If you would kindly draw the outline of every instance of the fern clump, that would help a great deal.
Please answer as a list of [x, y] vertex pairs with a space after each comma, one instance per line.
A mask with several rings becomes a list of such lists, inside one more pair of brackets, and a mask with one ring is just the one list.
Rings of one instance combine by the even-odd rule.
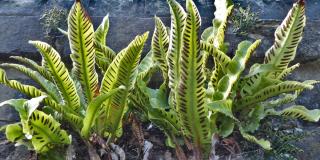
[[[65, 65], [57, 51], [47, 43], [39, 41], [29, 41], [30, 44], [37, 48], [42, 57], [42, 64], [40, 65], [30, 59], [16, 56], [12, 58], [22, 63], [18, 64], [7, 63], [1, 64], [1, 68], [13, 68], [25, 74], [39, 84], [39, 87], [32, 86], [23, 84], [15, 80], [9, 80], [4, 70], [0, 68], [0, 83], [21, 92], [31, 98], [31, 100], [19, 99], [14, 99], [3, 102], [1, 105], [8, 104], [14, 107], [20, 114], [21, 123], [9, 125], [6, 128], [7, 137], [10, 141], [26, 145], [38, 153], [45, 155], [49, 155], [54, 150], [64, 145], [71, 144], [71, 137], [65, 130], [61, 129], [60, 124], [66, 122], [70, 126], [89, 144], [91, 135], [95, 135], [106, 141], [104, 145], [112, 143], [122, 135], [122, 120], [124, 115], [128, 109], [128, 99], [129, 93], [132, 89], [138, 75], [138, 67], [144, 45], [148, 37], [148, 33], [138, 36], [125, 48], [118, 55], [110, 48], [106, 44], [106, 38], [109, 27], [109, 19], [107, 15], [104, 19], [102, 23], [95, 31], [90, 18], [79, 0], [77, 0], [72, 7], [68, 16], [68, 31], [59, 30], [68, 37], [71, 51], [72, 68], [70, 71]], [[99, 83], [98, 76], [97, 65], [103, 75], [102, 81]], [[40, 103], [45, 107], [38, 107]]]
[[[225, 41], [225, 33], [227, 26], [228, 18], [232, 11], [233, 4], [226, 0], [215, 1], [216, 11], [212, 26], [208, 28], [199, 36], [201, 21], [200, 15], [193, 1], [187, 0], [185, 9], [174, 0], [168, 0], [171, 14], [171, 26], [169, 31], [159, 17], [155, 17], [155, 29], [152, 41], [152, 52], [148, 56], [153, 57], [154, 66], [162, 71], [163, 82], [159, 89], [152, 89], [147, 87], [148, 79], [142, 79], [136, 82], [135, 94], [131, 95], [131, 104], [143, 112], [151, 121], [166, 133], [170, 145], [176, 148], [177, 158], [182, 159], [186, 157], [180, 147], [179, 139], [183, 137], [186, 144], [192, 148], [195, 158], [200, 159], [209, 154], [210, 142], [214, 142], [216, 137], [228, 137], [237, 129], [246, 140], [256, 143], [267, 150], [272, 149], [270, 142], [265, 139], [259, 139], [252, 135], [259, 127], [260, 121], [266, 117], [272, 115], [296, 118], [313, 122], [317, 122], [320, 117], [320, 110], [309, 110], [302, 106], [291, 106], [279, 111], [277, 107], [294, 101], [303, 90], [310, 89], [319, 81], [310, 80], [303, 82], [285, 80], [286, 76], [292, 72], [300, 64], [290, 65], [295, 56], [298, 45], [301, 39], [306, 20], [304, 0], [295, 3], [285, 19], [275, 32], [275, 44], [266, 52], [264, 62], [252, 65], [246, 75], [243, 71], [247, 68], [247, 63], [252, 55], [259, 46], [261, 39], [254, 42], [244, 41], [239, 44], [233, 58], [227, 55], [229, 45]], [[207, 60], [213, 57], [215, 68], [207, 68]]]

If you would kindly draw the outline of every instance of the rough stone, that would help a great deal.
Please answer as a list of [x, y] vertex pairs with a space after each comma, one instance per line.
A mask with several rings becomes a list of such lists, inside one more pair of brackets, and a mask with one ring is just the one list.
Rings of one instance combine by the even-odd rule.
[[[293, 6], [291, 5], [297, 1], [298, 0], [234, 0], [234, 2], [246, 7], [247, 6], [249, 5], [253, 10], [253, 11], [258, 13], [261, 20], [262, 19], [274, 19], [279, 20], [283, 19], [286, 15], [288, 10]], [[317, 0], [307, 0], [306, 3], [306, 9], [307, 7], [306, 14], [310, 20], [319, 20], [320, 18], [320, 14], [314, 14], [319, 11], [320, 6], [320, 2]]]
[[[253, 41], [257, 39], [262, 39], [262, 44], [258, 48], [253, 57], [254, 58], [259, 60], [263, 59], [267, 50], [273, 45], [274, 41], [274, 33], [276, 29], [282, 22], [278, 20], [266, 20], [258, 23], [256, 29], [248, 31], [248, 36], [240, 36], [232, 33], [232, 27], [229, 27], [229, 30], [227, 34], [227, 42], [230, 42], [230, 47], [229, 54], [233, 55], [233, 54], [237, 48], [237, 46], [240, 42], [244, 40], [248, 40]], [[307, 21], [307, 24], [305, 28], [303, 38], [298, 48], [298, 49], [295, 61], [298, 62], [314, 61], [320, 58], [320, 45], [319, 41], [320, 31], [319, 32], [320, 25], [319, 21]]]

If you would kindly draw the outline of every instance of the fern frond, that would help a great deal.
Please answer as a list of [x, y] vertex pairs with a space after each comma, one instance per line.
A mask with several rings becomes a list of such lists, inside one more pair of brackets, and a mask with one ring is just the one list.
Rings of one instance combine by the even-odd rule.
[[184, 29], [186, 20], [186, 14], [182, 6], [175, 0], [167, 0], [170, 8], [171, 18], [171, 24], [170, 35], [169, 33], [170, 38], [169, 47], [167, 57], [168, 67], [169, 87], [171, 90], [175, 90], [177, 86], [177, 84], [179, 80], [179, 69], [180, 64], [179, 60], [180, 58], [180, 54], [182, 50], [182, 33]]
[[100, 91], [101, 94], [106, 94], [110, 91], [117, 88], [122, 85], [126, 87], [126, 89], [120, 91], [110, 98], [104, 102], [103, 114], [106, 118], [106, 122], [110, 130], [112, 137], [115, 136], [118, 129], [121, 124], [121, 120], [125, 111], [127, 104], [127, 100], [129, 92], [133, 87], [137, 74], [137, 69], [141, 54], [142, 50], [143, 50], [144, 44], [148, 37], [148, 33], [146, 33], [141, 36], [137, 36], [129, 45], [126, 49], [122, 50], [115, 58], [104, 75], [104, 77], [102, 81], [102, 85]]
[[[277, 68], [281, 69], [282, 70], [286, 69], [290, 62], [294, 59], [298, 45], [302, 38], [302, 35], [306, 20], [305, 13], [305, 6], [303, 1], [299, 1], [293, 5], [293, 7], [289, 12], [287, 16], [280, 26], [277, 29], [275, 33], [275, 42], [273, 46], [266, 52], [264, 63], [273, 65]], [[273, 72], [275, 73], [270, 73], [269, 76], [271, 76], [275, 78], [279, 73], [277, 72]]]
[[[24, 85], [19, 82], [15, 80], [8, 80], [8, 79], [4, 70], [0, 69], [0, 83], [1, 83], [13, 89], [17, 90], [31, 98], [43, 96], [47, 94], [32, 86], [28, 85]], [[46, 104], [51, 107], [55, 110], [62, 114], [65, 113], [65, 110], [50, 97], [48, 97], [44, 100], [45, 104]]]
[[54, 84], [43, 77], [37, 72], [23, 65], [10, 63], [4, 63], [0, 65], [0, 67], [7, 67], [15, 69], [29, 77], [33, 80], [38, 84], [39, 84], [42, 89], [56, 101], [59, 102], [61, 99], [59, 92]]
[[245, 132], [241, 126], [239, 128], [240, 132], [243, 137], [244, 138], [249, 141], [255, 143], [259, 145], [263, 148], [267, 150], [271, 150], [272, 149], [271, 146], [270, 142], [264, 139], [258, 139], [255, 137]]
[[298, 82], [294, 81], [284, 81], [286, 82], [278, 83], [280, 84], [270, 86], [263, 89], [254, 94], [255, 95], [245, 97], [239, 100], [237, 104], [239, 105], [237, 107], [251, 106], [250, 105], [261, 102], [267, 99], [280, 94], [283, 93], [291, 92], [299, 90], [308, 89], [312, 89], [313, 87], [312, 85], [305, 83]]
[[235, 82], [239, 79], [240, 74], [242, 73], [245, 68], [246, 63], [249, 58], [251, 55], [259, 45], [261, 41], [257, 40], [256, 42], [252, 43], [248, 41], [245, 41], [239, 44], [236, 54], [230, 62], [227, 67], [227, 74], [221, 78], [221, 79], [218, 84], [217, 91], [218, 92], [215, 92], [213, 96], [214, 100], [225, 100], [229, 95]]
[[169, 37], [168, 35], [166, 26], [163, 23], [160, 18], [156, 17], [155, 18], [155, 28], [151, 43], [152, 47], [152, 51], [154, 60], [158, 63], [162, 72], [164, 79], [167, 79], [168, 69], [167, 62], [166, 60], [169, 43]]
[[31, 67], [33, 69], [40, 73], [43, 77], [52, 82], [53, 82], [52, 76], [50, 74], [45, 68], [45, 67], [39, 65], [34, 61], [30, 59], [24, 57], [16, 56], [10, 56], [10, 58], [14, 59], [26, 65]]
[[56, 50], [52, 48], [49, 44], [43, 42], [37, 41], [29, 41], [29, 43], [33, 45], [38, 49], [41, 54], [43, 58], [45, 63], [44, 64], [45, 66], [50, 72], [53, 77], [56, 84], [59, 89], [60, 92], [66, 105], [76, 112], [79, 112], [80, 106], [80, 101], [79, 96], [77, 93], [75, 85], [73, 81], [70, 76], [68, 71], [64, 64], [61, 60], [60, 56]]
[[183, 49], [181, 53], [180, 66], [180, 80], [178, 84], [176, 99], [177, 103], [177, 109], [178, 115], [183, 127], [182, 127], [184, 134], [188, 137], [193, 139], [197, 146], [205, 143], [208, 139], [209, 131], [209, 125], [207, 117], [208, 110], [205, 106], [205, 99], [206, 95], [204, 85], [205, 78], [204, 71], [204, 66], [202, 54], [200, 54], [200, 41], [198, 35], [199, 30], [201, 25], [201, 21], [199, 13], [195, 5], [191, 0], [187, 0], [187, 11], [188, 11], [185, 28], [183, 32]]
[[320, 111], [319, 109], [309, 110], [303, 106], [299, 105], [295, 105], [290, 107], [283, 109], [285, 110], [279, 111], [278, 112], [276, 111], [271, 109], [266, 112], [270, 115], [279, 115], [294, 118], [303, 120], [313, 122], [318, 122], [320, 118]]
[[112, 49], [96, 41], [94, 43], [96, 51], [96, 62], [98, 66], [101, 70], [104, 73], [113, 60], [115, 58], [116, 54]]
[[94, 98], [96, 93], [98, 89], [98, 76], [95, 69], [95, 58], [94, 35], [94, 31], [92, 23], [85, 10], [81, 5], [80, 1], [75, 1], [75, 2], [70, 11], [68, 18], [68, 29], [70, 46], [72, 54], [71, 53], [71, 58], [73, 62], [73, 70], [80, 82], [86, 97], [86, 99], [89, 103]]
[[101, 44], [104, 45], [106, 45], [106, 40], [107, 34], [109, 30], [109, 15], [107, 14], [103, 19], [101, 24], [99, 26], [95, 32], [95, 40]]
[[282, 80], [287, 77], [290, 73], [300, 66], [300, 64], [298, 63], [290, 67], [283, 70], [277, 77], [277, 79]]
[[28, 125], [29, 133], [26, 133], [32, 135], [32, 139], [31, 140], [35, 150], [39, 153], [47, 152], [48, 151], [58, 144], [62, 144], [66, 145], [71, 143], [71, 140], [66, 131], [65, 131], [60, 128], [60, 124], [50, 115], [45, 114], [44, 112], [39, 111], [35, 110], [31, 115], [28, 120], [27, 125]]

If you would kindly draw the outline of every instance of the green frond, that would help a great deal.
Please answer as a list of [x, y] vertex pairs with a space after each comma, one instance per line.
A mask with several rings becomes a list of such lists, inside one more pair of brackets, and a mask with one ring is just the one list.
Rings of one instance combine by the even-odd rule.
[[[17, 90], [31, 98], [47, 95], [47, 94], [32, 86], [28, 85], [24, 85], [19, 82], [15, 80], [8, 80], [8, 79], [4, 70], [0, 69], [0, 83], [1, 83], [13, 89]], [[58, 104], [50, 97], [47, 97], [44, 101], [48, 106], [52, 107], [52, 108], [60, 113], [64, 113], [65, 112], [64, 108], [63, 108]]]
[[61, 99], [59, 92], [54, 84], [43, 77], [37, 71], [33, 71], [33, 70], [23, 65], [10, 63], [4, 63], [0, 65], [0, 67], [7, 67], [15, 69], [31, 78], [33, 80], [38, 84], [39, 84], [42, 89], [56, 101], [59, 102]]
[[81, 130], [81, 135], [86, 138], [90, 137], [89, 136], [89, 132], [93, 124], [93, 123], [98, 115], [97, 116], [98, 111], [101, 106], [101, 105], [104, 101], [112, 96], [119, 91], [125, 89], [125, 87], [121, 86], [118, 88], [110, 91], [106, 94], [104, 94], [100, 95], [93, 100], [88, 106], [86, 111], [86, 115], [83, 121], [83, 127]]
[[249, 58], [251, 55], [259, 45], [261, 41], [257, 40], [256, 42], [252, 43], [248, 41], [245, 41], [239, 44], [238, 48], [235, 55], [230, 62], [227, 67], [227, 74], [221, 78], [221, 79], [218, 84], [217, 88], [217, 92], [215, 92], [213, 96], [214, 100], [225, 100], [229, 95], [235, 82], [239, 79], [240, 74], [242, 73], [245, 68], [246, 63]]
[[[225, 33], [227, 28], [228, 18], [231, 13], [232, 13], [233, 5], [224, 4], [226, 5], [224, 7], [220, 7], [216, 10], [215, 15], [216, 15], [214, 21], [213, 19], [213, 24], [214, 26], [218, 26], [215, 33], [211, 35], [208, 39], [208, 42], [212, 44], [219, 49], [223, 50], [222, 49], [225, 44], [224, 43], [225, 37]], [[215, 1], [215, 4], [221, 2], [219, 1]], [[225, 3], [227, 3], [226, 1]]]
[[58, 144], [64, 144], [66, 145], [71, 143], [71, 139], [70, 138], [66, 132], [60, 128], [60, 124], [50, 115], [46, 115], [45, 113], [35, 110], [31, 115], [28, 120], [27, 125], [28, 125], [29, 133], [25, 133], [32, 135], [32, 136], [31, 140], [35, 150], [39, 153], [47, 152], [48, 151], [52, 148]]
[[318, 122], [320, 118], [320, 111], [319, 109], [309, 110], [303, 106], [299, 105], [295, 105], [290, 107], [283, 109], [285, 110], [280, 111], [276, 111], [272, 109], [267, 111], [268, 114], [271, 115], [276, 115], [289, 117], [303, 120], [313, 122]]
[[169, 83], [169, 87], [171, 90], [175, 90], [180, 77], [179, 72], [180, 64], [179, 60], [181, 56], [180, 54], [182, 51], [182, 34], [185, 26], [186, 18], [186, 14], [182, 6], [175, 0], [167, 0], [168, 3], [170, 8], [171, 18], [171, 27], [169, 37], [169, 47], [167, 56], [168, 70]]
[[266, 117], [265, 108], [263, 105], [257, 105], [248, 112], [245, 119], [243, 121], [242, 119], [241, 125], [244, 131], [246, 132], [250, 132], [252, 133], [259, 129], [260, 123], [260, 121]]
[[256, 103], [262, 102], [274, 96], [276, 96], [282, 93], [293, 92], [299, 90], [308, 89], [312, 89], [313, 87], [312, 85], [305, 83], [298, 82], [294, 81], [286, 81], [275, 85], [269, 86], [259, 91], [253, 95], [251, 96], [247, 96], [241, 99], [237, 102], [237, 107], [242, 107], [249, 106]]
[[158, 64], [162, 72], [164, 79], [167, 79], [168, 69], [166, 57], [167, 57], [167, 53], [169, 44], [169, 37], [168, 35], [166, 26], [163, 23], [160, 18], [156, 17], [155, 18], [155, 28], [151, 43], [153, 56], [154, 59]]
[[250, 69], [249, 74], [244, 77], [245, 78], [240, 79], [239, 85], [238, 85], [240, 88], [239, 92], [240, 91], [242, 97], [246, 96], [251, 95], [264, 88], [268, 86], [277, 84], [281, 82], [281, 80], [273, 78], [267, 77], [266, 74], [271, 71], [275, 71], [277, 69], [272, 66], [273, 65], [267, 64], [254, 64]]
[[273, 108], [287, 104], [293, 102], [298, 97], [299, 93], [298, 91], [294, 91], [296, 92], [293, 94], [282, 94], [284, 95], [279, 98], [274, 100], [272, 100], [262, 103], [262, 106], [269, 108]]
[[107, 46], [103, 45], [103, 44], [96, 41], [94, 43], [96, 51], [96, 62], [98, 66], [101, 70], [104, 73], [113, 60], [115, 58], [116, 54], [112, 49]]
[[18, 124], [11, 124], [6, 127], [5, 135], [6, 133], [6, 138], [11, 142], [15, 142], [19, 140], [24, 138], [23, 130], [22, 129], [20, 125]]
[[204, 86], [205, 77], [204, 72], [204, 66], [202, 54], [200, 54], [200, 41], [198, 35], [201, 23], [200, 15], [194, 3], [190, 0], [187, 0], [187, 7], [188, 15], [187, 13], [186, 25], [183, 34], [183, 48], [181, 54], [180, 65], [180, 82], [179, 80], [176, 96], [177, 106], [177, 110], [179, 118], [182, 124], [182, 129], [185, 135], [186, 136], [193, 139], [196, 145], [201, 145], [205, 143], [208, 139], [209, 131], [209, 125], [207, 117], [208, 110], [205, 106], [205, 100], [206, 94]]
[[290, 67], [285, 69], [278, 75], [276, 79], [282, 80], [287, 77], [290, 73], [300, 66], [300, 64], [298, 63]]
[[104, 45], [106, 45], [106, 40], [107, 34], [109, 30], [109, 15], [107, 14], [103, 19], [102, 23], [99, 26], [95, 32], [95, 40], [101, 44]]
[[64, 64], [61, 60], [60, 56], [56, 50], [46, 43], [38, 41], [29, 41], [29, 43], [35, 46], [41, 54], [44, 60], [44, 65], [51, 74], [53, 76], [55, 83], [59, 89], [60, 92], [66, 105], [76, 112], [79, 112], [80, 106], [80, 101], [79, 96], [77, 93], [75, 85], [73, 81], [70, 76], [68, 71]]
[[242, 136], [242, 137], [251, 142], [255, 143], [259, 145], [266, 150], [270, 150], [272, 149], [271, 147], [271, 143], [268, 141], [264, 139], [258, 139], [255, 137], [245, 132], [242, 127], [239, 127], [240, 132]]
[[232, 101], [230, 100], [221, 100], [219, 101], [214, 101], [210, 103], [207, 104], [208, 107], [210, 111], [212, 111], [214, 113], [220, 113], [232, 119], [237, 122], [239, 122], [239, 120], [233, 115], [232, 108]]
[[150, 78], [151, 80], [152, 75], [156, 70], [157, 69], [153, 59], [153, 53], [151, 52], [149, 52], [141, 61], [138, 67], [138, 74], [137, 81], [140, 80], [142, 80], [146, 82], [149, 82]]
[[200, 46], [201, 50], [203, 50], [207, 52], [211, 55], [212, 55], [215, 60], [217, 60], [218, 63], [224, 68], [226, 68], [228, 64], [229, 64], [231, 60], [230, 57], [223, 52], [218, 49], [213, 45], [209, 43], [204, 41], [200, 41]]
[[106, 94], [112, 90], [117, 88], [122, 85], [126, 87], [126, 89], [122, 90], [117, 93], [112, 97], [105, 101], [103, 105], [103, 115], [106, 119], [104, 123], [108, 123], [108, 127], [111, 133], [111, 136], [115, 136], [118, 129], [121, 124], [121, 120], [126, 109], [127, 105], [127, 100], [129, 91], [133, 88], [137, 74], [137, 69], [138, 65], [144, 45], [144, 44], [148, 37], [148, 32], [141, 36], [137, 36], [129, 45], [129, 46], [120, 52], [115, 58], [104, 75], [104, 77], [102, 81], [102, 85], [100, 91], [101, 94]]
[[[281, 69], [282, 70], [286, 69], [290, 62], [294, 59], [298, 45], [302, 38], [302, 35], [305, 24], [306, 19], [305, 14], [305, 8], [304, 3], [295, 3], [285, 19], [282, 23], [277, 29], [275, 33], [275, 42], [273, 46], [266, 52], [264, 63], [273, 65], [277, 68]], [[273, 72], [275, 73], [270, 73], [269, 76], [271, 76], [275, 78], [279, 73], [277, 72]]]
[[163, 130], [164, 130], [167, 135], [172, 135], [170, 134], [178, 135], [182, 133], [180, 133], [181, 129], [181, 126], [179, 122], [177, 114], [174, 111], [165, 109], [166, 108], [155, 108], [157, 107], [149, 109], [148, 116], [148, 117], [152, 123], [153, 123], [158, 127]]
[[36, 71], [40, 73], [43, 77], [52, 82], [53, 82], [52, 76], [50, 74], [45, 68], [46, 67], [40, 66], [34, 61], [30, 59], [24, 57], [16, 56], [10, 56], [10, 58], [14, 59], [28, 66], [29, 66]]
[[94, 31], [92, 23], [85, 10], [81, 5], [80, 1], [76, 1], [72, 7], [69, 14], [68, 19], [68, 29], [70, 46], [72, 54], [71, 53], [71, 58], [73, 62], [73, 70], [75, 74], [79, 80], [86, 97], [86, 99], [89, 103], [94, 98], [98, 89], [98, 76], [95, 69], [95, 56], [94, 35]]

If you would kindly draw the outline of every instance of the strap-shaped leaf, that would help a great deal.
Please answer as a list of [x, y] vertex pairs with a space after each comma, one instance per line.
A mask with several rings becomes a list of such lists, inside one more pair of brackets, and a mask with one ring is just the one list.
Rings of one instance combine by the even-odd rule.
[[299, 105], [296, 105], [289, 107], [281, 111], [276, 111], [272, 109], [267, 111], [268, 114], [271, 115], [277, 115], [286, 116], [288, 117], [300, 119], [312, 122], [318, 122], [320, 118], [320, 111], [319, 109], [309, 110], [303, 106]]
[[72, 143], [70, 138], [66, 132], [60, 128], [60, 124], [50, 115], [46, 115], [45, 113], [35, 110], [31, 115], [28, 121], [28, 126], [30, 133], [28, 134], [32, 135], [32, 139], [31, 140], [34, 147], [34, 148], [38, 153], [45, 152], [54, 147], [55, 145], [60, 144], [68, 144]]
[[214, 26], [218, 26], [215, 33], [214, 31], [213, 34], [208, 38], [208, 42], [212, 44], [216, 47], [222, 50], [222, 48], [224, 44], [226, 28], [227, 28], [228, 18], [231, 13], [232, 13], [233, 5], [231, 5], [232, 3], [227, 0], [219, 0], [215, 1], [216, 10], [214, 14], [215, 14], [215, 18], [213, 22], [213, 23]]
[[37, 83], [39, 84], [42, 89], [56, 101], [61, 101], [61, 96], [60, 98], [59, 92], [54, 84], [43, 77], [38, 72], [34, 71], [31, 69], [23, 65], [10, 63], [4, 63], [0, 65], [2, 67], [8, 67], [13, 68], [21, 72], [29, 77]]
[[313, 87], [314, 86], [307, 83], [303, 83], [294, 81], [284, 81], [286, 82], [278, 83], [280, 84], [270, 86], [263, 89], [254, 94], [255, 95], [245, 97], [239, 100], [237, 104], [238, 104], [237, 107], [240, 107], [249, 106], [253, 104], [261, 102], [269, 98], [280, 94], [283, 93], [291, 92], [299, 90], [308, 89], [312, 89]]
[[86, 115], [83, 121], [83, 127], [81, 131], [81, 135], [86, 138], [90, 137], [89, 136], [89, 132], [93, 123], [98, 115], [97, 115], [99, 108], [104, 101], [112, 96], [119, 91], [125, 89], [125, 87], [121, 86], [120, 87], [111, 91], [106, 94], [101, 95], [97, 97], [89, 104], [87, 109], [86, 111]]
[[6, 138], [11, 142], [15, 142], [19, 140], [24, 138], [23, 130], [22, 129], [20, 125], [18, 124], [11, 124], [7, 126], [6, 127], [6, 132], [5, 130]]
[[226, 100], [229, 95], [235, 82], [239, 79], [240, 74], [242, 73], [245, 68], [246, 63], [249, 58], [261, 42], [262, 41], [258, 40], [252, 44], [251, 42], [247, 41], [240, 43], [236, 52], [236, 54], [233, 58], [228, 65], [227, 70], [227, 74], [221, 78], [221, 79], [218, 84], [217, 90], [218, 91], [214, 93], [213, 98], [216, 100]]
[[[19, 82], [15, 80], [8, 80], [8, 79], [4, 70], [0, 69], [0, 83], [1, 83], [11, 88], [15, 89], [28, 96], [32, 98], [46, 95], [47, 94], [34, 87], [29, 85], [24, 85]], [[44, 100], [45, 104], [46, 104], [54, 109], [60, 113], [64, 113], [65, 112], [64, 108], [63, 108], [54, 101], [51, 97], [48, 97]]]
[[109, 30], [109, 15], [107, 14], [103, 19], [102, 23], [99, 26], [95, 32], [95, 40], [101, 44], [106, 45], [106, 40], [107, 34]]
[[137, 36], [129, 45], [126, 49], [122, 50], [115, 58], [104, 75], [104, 77], [102, 81], [102, 85], [100, 91], [101, 94], [106, 94], [112, 90], [117, 88], [122, 85], [126, 87], [126, 89], [122, 90], [117, 93], [112, 97], [105, 101], [103, 105], [104, 115], [106, 118], [106, 122], [110, 128], [111, 136], [115, 136], [118, 129], [121, 124], [121, 120], [125, 111], [127, 104], [127, 100], [129, 92], [133, 87], [137, 74], [137, 69], [140, 58], [144, 46], [145, 40], [146, 42], [148, 36], [148, 32], [141, 36]]
[[137, 81], [140, 80], [142, 80], [146, 82], [150, 82], [148, 81], [150, 80], [152, 75], [156, 70], [157, 69], [153, 59], [153, 55], [152, 52], [149, 52], [141, 61], [138, 67], [138, 74]]
[[204, 67], [202, 58], [202, 54], [200, 54], [200, 41], [198, 35], [201, 23], [200, 15], [193, 1], [187, 0], [187, 7], [188, 15], [187, 13], [186, 25], [183, 34], [183, 49], [181, 53], [180, 68], [180, 75], [181, 75], [177, 90], [176, 96], [178, 116], [181, 121], [184, 134], [188, 137], [192, 138], [197, 145], [201, 145], [208, 140], [209, 130], [209, 125], [207, 117], [208, 110], [205, 106], [205, 99], [206, 95], [204, 85], [205, 78], [204, 71]]
[[268, 141], [264, 139], [258, 139], [255, 137], [245, 132], [241, 126], [239, 126], [239, 128], [240, 132], [243, 137], [244, 138], [249, 141], [255, 143], [259, 145], [263, 148], [267, 150], [271, 150], [272, 149], [271, 147], [271, 143]]
[[215, 101], [208, 104], [207, 105], [210, 111], [215, 112], [220, 113], [238, 122], [239, 120], [233, 115], [232, 108], [232, 101], [230, 100], [221, 100], [219, 101]]
[[281, 80], [285, 78], [293, 71], [301, 65], [298, 63], [290, 67], [283, 70], [277, 77], [277, 79]]
[[44, 77], [48, 80], [52, 82], [53, 82], [52, 76], [50, 74], [45, 68], [46, 67], [40, 66], [34, 61], [30, 59], [24, 57], [16, 56], [12, 56], [9, 58], [12, 58], [26, 65], [30, 66], [30, 67], [38, 72]]
[[167, 53], [169, 44], [169, 37], [168, 35], [166, 26], [163, 23], [160, 18], [156, 17], [155, 18], [155, 28], [151, 43], [152, 47], [152, 51], [154, 60], [159, 64], [161, 71], [162, 69], [163, 76], [166, 80], [167, 79], [168, 69], [166, 57], [167, 57]]
[[207, 52], [214, 57], [215, 61], [216, 59], [218, 63], [224, 68], [226, 68], [226, 67], [229, 63], [231, 61], [230, 57], [223, 52], [218, 49], [215, 47], [214, 46], [214, 45], [204, 41], [200, 41], [200, 48], [205, 51]]
[[29, 43], [35, 46], [39, 51], [44, 59], [44, 64], [45, 66], [50, 72], [53, 77], [56, 84], [59, 89], [60, 92], [66, 105], [76, 112], [78, 112], [80, 108], [80, 101], [79, 96], [77, 93], [75, 85], [69, 74], [69, 73], [63, 62], [61, 60], [60, 56], [56, 50], [52, 48], [49, 44], [43, 42], [37, 41], [30, 41]]
[[95, 41], [94, 43], [96, 51], [96, 62], [98, 66], [102, 71], [104, 73], [113, 60], [115, 58], [116, 54], [112, 49], [107, 46], [103, 45], [104, 44], [97, 42], [99, 41]]
[[276, 67], [282, 70], [286, 69], [289, 64], [294, 58], [296, 54], [297, 47], [302, 38], [302, 35], [305, 24], [306, 19], [305, 14], [305, 9], [304, 0], [299, 0], [298, 2], [294, 4], [292, 9], [289, 12], [287, 16], [280, 26], [277, 29], [275, 33], [275, 42], [273, 46], [266, 52], [266, 54], [264, 62], [269, 64], [273, 64]]
[[153, 123], [162, 130], [168, 135], [179, 135], [181, 130], [181, 126], [179, 122], [177, 114], [173, 111], [171, 110], [167, 110], [163, 108], [151, 108], [148, 113], [148, 117], [152, 123]]
[[82, 6], [80, 1], [76, 0], [69, 13], [68, 20], [68, 28], [70, 47], [72, 52], [71, 56], [73, 63], [73, 70], [80, 82], [86, 97], [87, 101], [89, 102], [94, 98], [95, 94], [98, 89], [98, 76], [95, 69], [95, 58], [94, 35], [94, 31], [92, 23], [85, 10]]
[[184, 29], [185, 25], [186, 18], [186, 14], [182, 6], [175, 0], [167, 0], [170, 8], [171, 18], [171, 27], [169, 36], [170, 38], [168, 53], [167, 57], [168, 67], [169, 87], [174, 91], [177, 86], [177, 84], [179, 80], [179, 68], [180, 62], [179, 62], [181, 50], [182, 50], [182, 33]]

